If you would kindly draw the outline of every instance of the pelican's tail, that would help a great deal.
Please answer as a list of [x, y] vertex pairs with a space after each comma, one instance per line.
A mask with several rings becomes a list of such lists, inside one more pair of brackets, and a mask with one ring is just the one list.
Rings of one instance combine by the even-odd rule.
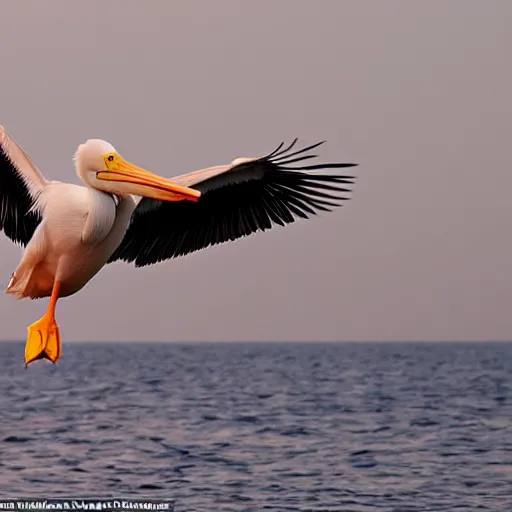
[[54, 281], [54, 275], [42, 261], [35, 264], [24, 259], [12, 275], [11, 279], [6, 289], [6, 293], [12, 295], [18, 299], [29, 298], [36, 299], [50, 296]]
[[5, 293], [15, 296], [18, 299], [22, 299], [26, 297], [24, 292], [26, 288], [31, 276], [31, 272], [25, 272], [23, 273], [13, 272], [12, 276], [6, 289]]

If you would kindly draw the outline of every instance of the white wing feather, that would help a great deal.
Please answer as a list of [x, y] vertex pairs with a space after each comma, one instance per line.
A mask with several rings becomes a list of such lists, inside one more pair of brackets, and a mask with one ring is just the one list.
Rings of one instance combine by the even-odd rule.
[[[244, 168], [237, 168], [238, 165], [256, 160], [256, 158], [238, 158], [228, 165], [219, 165], [194, 171], [171, 178], [171, 181], [184, 186], [191, 186], [203, 184], [201, 187], [195, 187], [204, 192], [210, 190], [240, 183], [247, 181], [261, 179], [263, 176], [263, 169], [257, 166]], [[234, 170], [236, 172], [228, 172]]]
[[19, 174], [25, 183], [32, 197], [36, 199], [48, 183], [48, 182], [23, 149], [6, 131], [4, 127], [0, 125], [0, 145], [6, 154], [19, 172]]

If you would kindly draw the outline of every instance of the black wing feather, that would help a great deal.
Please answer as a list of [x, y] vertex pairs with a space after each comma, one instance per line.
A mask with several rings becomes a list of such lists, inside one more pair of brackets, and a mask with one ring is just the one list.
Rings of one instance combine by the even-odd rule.
[[109, 263], [118, 260], [134, 262], [136, 267], [145, 266], [200, 250], [209, 246], [235, 240], [255, 232], [271, 229], [275, 223], [283, 226], [294, 222], [296, 218], [308, 218], [320, 211], [329, 211], [349, 199], [345, 194], [351, 191], [346, 186], [354, 183], [354, 176], [318, 174], [304, 172], [319, 169], [352, 167], [358, 164], [344, 163], [323, 164], [288, 168], [288, 164], [301, 162], [316, 156], [303, 154], [319, 146], [321, 142], [291, 153], [296, 143], [296, 139], [283, 151], [283, 142], [271, 154], [256, 160], [238, 164], [227, 172], [234, 173], [252, 170], [260, 172], [261, 178], [231, 184], [221, 187], [208, 188], [208, 183], [218, 177], [210, 178], [192, 187], [204, 191], [198, 202], [164, 202], [146, 198], [142, 199], [133, 215], [131, 223], [121, 244], [111, 257]]
[[18, 172], [16, 167], [0, 144], [0, 229], [15, 243], [19, 245], [26, 246], [32, 237], [41, 220], [41, 214], [37, 211], [31, 211], [34, 201], [27, 186]]

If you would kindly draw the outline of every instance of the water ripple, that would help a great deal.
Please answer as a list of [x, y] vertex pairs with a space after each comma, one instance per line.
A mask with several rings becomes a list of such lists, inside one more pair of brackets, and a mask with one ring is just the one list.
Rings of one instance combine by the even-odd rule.
[[174, 499], [177, 512], [244, 511], [334, 511], [439, 512], [512, 510], [512, 400], [512, 344], [254, 344], [180, 345], [150, 344], [66, 344], [64, 358], [55, 366], [39, 362], [24, 370], [22, 343], [0, 345], [3, 367], [0, 398], [3, 428], [0, 438], [0, 495], [36, 497], [146, 497]]

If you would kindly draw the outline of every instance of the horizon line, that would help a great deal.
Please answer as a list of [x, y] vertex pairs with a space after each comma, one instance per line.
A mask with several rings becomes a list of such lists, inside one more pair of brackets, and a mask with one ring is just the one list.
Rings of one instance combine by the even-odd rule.
[[[440, 339], [410, 340], [406, 339], [388, 340], [384, 339], [374, 340], [191, 340], [187, 341], [181, 340], [85, 340], [66, 340], [65, 343], [82, 344], [137, 344], [141, 343], [148, 344], [251, 344], [277, 344], [281, 343], [286, 344], [369, 344], [373, 343], [384, 344], [400, 343], [398, 344], [417, 343], [431, 344], [452, 343], [512, 343], [512, 339], [492, 339], [474, 339], [470, 340], [460, 339]], [[11, 339], [0, 339], [0, 343], [23, 343], [27, 340], [23, 339], [15, 340]]]

